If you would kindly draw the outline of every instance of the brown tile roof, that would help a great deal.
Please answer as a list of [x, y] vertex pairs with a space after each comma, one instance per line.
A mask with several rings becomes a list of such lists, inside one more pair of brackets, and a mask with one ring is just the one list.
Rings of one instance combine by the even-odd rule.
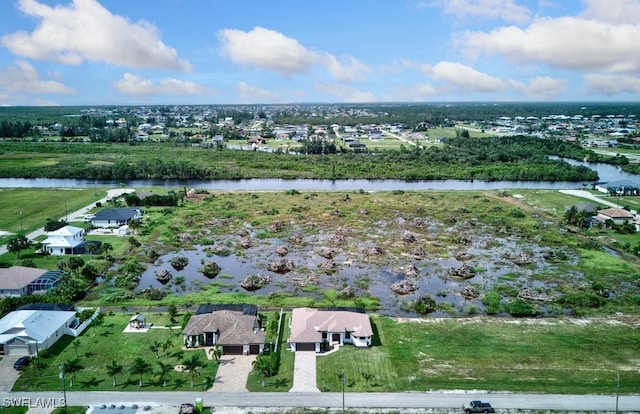
[[183, 335], [198, 335], [206, 333], [211, 333], [220, 332], [218, 343], [222, 345], [232, 345], [264, 343], [266, 333], [260, 330], [255, 316], [243, 314], [242, 312], [238, 312], [227, 310], [222, 310], [210, 313], [195, 315], [190, 318], [183, 331]]
[[290, 341], [299, 343], [322, 342], [322, 332], [344, 332], [348, 331], [356, 336], [365, 337], [372, 336], [373, 332], [369, 318], [366, 314], [344, 311], [322, 311], [310, 308], [295, 308], [292, 313], [291, 330]]
[[21, 289], [33, 281], [47, 272], [47, 270], [20, 266], [13, 266], [9, 268], [0, 268], [0, 289]]
[[629, 218], [627, 219], [633, 218], [633, 215], [628, 211], [623, 209], [617, 208], [607, 208], [609, 209], [599, 210], [598, 214], [612, 218]]

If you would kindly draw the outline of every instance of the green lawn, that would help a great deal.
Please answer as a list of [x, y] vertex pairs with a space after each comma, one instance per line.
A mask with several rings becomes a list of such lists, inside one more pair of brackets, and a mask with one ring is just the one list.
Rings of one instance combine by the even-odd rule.
[[[123, 333], [133, 313], [107, 315], [102, 326], [89, 328], [83, 335], [75, 339], [66, 335], [40, 358], [40, 370], [36, 361], [24, 370], [14, 385], [13, 391], [53, 391], [60, 390], [59, 365], [77, 358], [83, 368], [73, 375], [73, 386], [70, 385], [72, 374], [67, 374], [67, 390], [98, 391], [113, 390], [112, 378], [107, 372], [106, 367], [113, 359], [123, 366], [123, 372], [118, 375], [115, 390], [129, 391], [142, 390], [148, 391], [175, 390], [189, 391], [209, 389], [212, 385], [217, 371], [218, 363], [208, 360], [203, 349], [195, 350], [182, 350], [181, 328], [171, 329], [165, 328], [169, 321], [167, 314], [146, 313], [147, 321], [160, 329], [151, 329], [144, 333]], [[175, 366], [180, 365], [184, 359], [189, 359], [195, 354], [205, 364], [194, 376], [195, 386], [191, 388], [191, 373], [172, 370], [167, 375], [167, 387], [165, 388], [158, 373], [158, 361]], [[136, 357], [140, 357], [150, 364], [150, 369], [143, 376], [143, 388], [139, 387], [139, 376], [128, 371]], [[168, 348], [159, 350], [158, 354], [149, 348], [155, 342], [162, 344], [169, 342]]]
[[[0, 190], [0, 209], [3, 213], [0, 217], [0, 231], [6, 231], [12, 233], [26, 234], [44, 225], [48, 219], [57, 219], [92, 203], [107, 195], [106, 190], [102, 188], [68, 189], [22, 188], [6, 188]], [[0, 244], [5, 244], [13, 236], [2, 236], [0, 240]]]
[[561, 319], [528, 323], [518, 320], [505, 321], [489, 318], [466, 320], [450, 319], [399, 323], [388, 317], [372, 316], [377, 342], [371, 349], [356, 349], [347, 345], [332, 355], [317, 358], [318, 386], [324, 391], [340, 391], [339, 374], [345, 369], [348, 391], [370, 391], [375, 392], [445, 390], [474, 390], [561, 393], [612, 393], [615, 389], [616, 374], [620, 373], [620, 393], [632, 393], [640, 389], [637, 354], [640, 350], [640, 330], [634, 327], [597, 321], [579, 323]]

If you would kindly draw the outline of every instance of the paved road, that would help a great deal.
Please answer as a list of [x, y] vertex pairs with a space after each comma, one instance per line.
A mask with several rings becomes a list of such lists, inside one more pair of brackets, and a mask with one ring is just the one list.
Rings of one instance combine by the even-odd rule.
[[[74, 221], [79, 221], [83, 220], [83, 216], [87, 214], [90, 210], [94, 208], [97, 202], [101, 202], [104, 206], [110, 198], [116, 197], [122, 194], [135, 191], [132, 189], [114, 189], [109, 191], [108, 189], [107, 196], [74, 212], [69, 213], [59, 218], [59, 220], [65, 220], [69, 222]], [[46, 234], [43, 227], [42, 227], [26, 235], [28, 239], [32, 240], [42, 235]], [[7, 249], [6, 245], [0, 246], [0, 255], [7, 253]]]
[[[618, 208], [622, 208], [622, 206], [611, 201], [605, 200], [603, 196], [594, 195], [588, 191], [582, 190], [560, 190], [560, 192], [566, 194], [575, 196], [583, 198], [603, 204], [611, 207]], [[636, 211], [631, 210], [630, 212], [633, 214], [636, 214]]]
[[[483, 393], [442, 392], [411, 392], [407, 393], [345, 393], [345, 407], [380, 408], [432, 408], [457, 409], [464, 403], [474, 399], [486, 400], [499, 409], [555, 410], [576, 411], [615, 411], [616, 395], [565, 395], [541, 394]], [[202, 398], [206, 406], [246, 407], [342, 407], [342, 393], [320, 393], [316, 392], [300, 393], [209, 393], [205, 390], [195, 392], [67, 392], [67, 401], [69, 405], [84, 406], [105, 404], [128, 405], [179, 405], [184, 402], [193, 402], [197, 398]], [[31, 398], [31, 400], [62, 397], [60, 392], [40, 393], [10, 393], [0, 392], [0, 398], [3, 402], [10, 401], [4, 398]], [[628, 396], [619, 396], [618, 407], [620, 411], [640, 412], [640, 395]]]

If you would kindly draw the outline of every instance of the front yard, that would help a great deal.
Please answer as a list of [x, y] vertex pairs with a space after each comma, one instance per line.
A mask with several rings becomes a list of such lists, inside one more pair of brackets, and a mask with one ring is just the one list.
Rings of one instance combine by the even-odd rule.
[[[127, 333], [123, 332], [133, 314], [129, 313], [119, 313], [106, 316], [102, 325], [90, 327], [84, 334], [77, 338], [65, 336], [51, 349], [41, 353], [39, 370], [36, 357], [30, 366], [24, 369], [14, 386], [13, 391], [31, 390], [46, 391], [60, 390], [59, 365], [63, 362], [67, 368], [66, 377], [67, 391], [96, 391], [109, 390], [128, 391], [143, 390], [147, 391], [176, 390], [191, 391], [211, 388], [218, 368], [217, 362], [208, 359], [203, 349], [186, 351], [182, 349], [182, 341], [181, 328], [176, 323], [176, 328], [168, 328], [168, 315], [160, 313], [145, 313], [148, 323], [153, 323], [153, 327], [146, 332]], [[193, 373], [175, 369], [194, 357], [203, 364]], [[132, 371], [136, 358], [141, 358], [147, 366], [142, 373], [142, 388], [139, 384], [140, 374]], [[113, 387], [113, 377], [106, 368], [114, 361], [123, 368], [116, 375], [117, 386]], [[74, 373], [68, 372], [75, 365], [81, 367]], [[170, 367], [162, 368], [160, 363]], [[162, 385], [166, 378], [166, 388]], [[194, 387], [190, 386], [193, 379]]]
[[324, 391], [339, 392], [341, 388], [340, 373], [346, 371], [346, 392], [384, 392], [446, 390], [467, 390], [591, 394], [615, 394], [616, 374], [620, 374], [620, 393], [633, 393], [640, 389], [639, 363], [637, 356], [640, 349], [640, 331], [637, 318], [601, 319], [506, 319], [493, 318], [447, 319], [406, 319], [398, 321], [390, 318], [373, 316], [374, 346], [368, 349], [356, 349], [347, 345], [329, 356], [317, 358], [318, 388]]

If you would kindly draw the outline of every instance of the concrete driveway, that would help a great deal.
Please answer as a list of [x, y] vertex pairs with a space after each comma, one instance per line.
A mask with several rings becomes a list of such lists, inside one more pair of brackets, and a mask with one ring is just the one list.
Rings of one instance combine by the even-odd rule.
[[11, 391], [12, 388], [20, 373], [14, 369], [13, 365], [20, 356], [10, 355], [2, 356], [2, 360], [0, 362], [0, 391]]
[[316, 385], [316, 353], [313, 351], [295, 351], [295, 363], [293, 385], [289, 392], [320, 392]]
[[246, 384], [249, 373], [252, 371], [253, 363], [256, 359], [256, 355], [229, 355], [222, 356], [213, 387], [208, 391], [213, 392], [247, 392]]

